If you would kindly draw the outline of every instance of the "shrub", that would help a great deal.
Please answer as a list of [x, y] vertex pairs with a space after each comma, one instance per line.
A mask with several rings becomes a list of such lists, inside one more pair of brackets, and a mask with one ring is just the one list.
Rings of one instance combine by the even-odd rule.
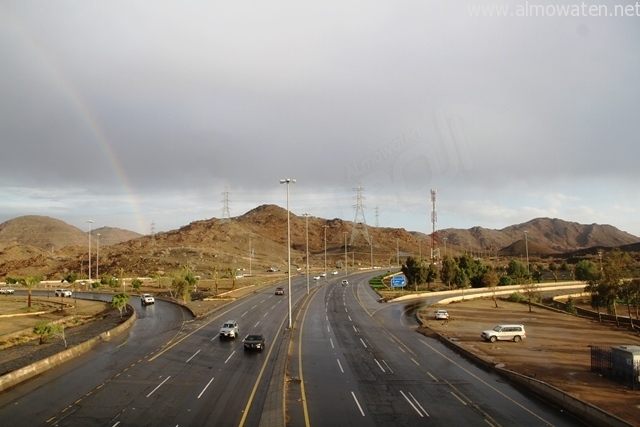
[[525, 300], [524, 296], [518, 292], [515, 292], [508, 296], [508, 301], [513, 302], [521, 302]]
[[576, 308], [574, 303], [573, 298], [569, 297], [566, 303], [565, 309], [568, 313], [575, 314], [573, 315], [577, 314], [577, 308]]

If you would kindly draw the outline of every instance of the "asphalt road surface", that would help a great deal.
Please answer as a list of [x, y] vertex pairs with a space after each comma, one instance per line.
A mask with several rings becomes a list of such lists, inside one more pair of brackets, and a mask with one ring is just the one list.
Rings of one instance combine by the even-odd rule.
[[584, 425], [567, 414], [504, 383], [501, 377], [478, 368], [434, 340], [416, 333], [415, 303], [378, 303], [376, 295], [367, 284], [371, 274], [352, 278], [349, 285], [343, 286], [337, 281], [331, 282], [316, 293], [305, 308], [294, 358], [297, 363], [291, 374], [301, 379], [302, 385], [297, 391], [300, 399], [290, 399], [291, 426], [315, 425], [348, 426], [478, 425], [489, 426], [567, 426]]
[[[138, 299], [132, 300], [139, 317], [130, 331], [78, 358], [0, 394], [0, 426], [258, 426], [279, 347], [289, 344], [282, 339], [288, 323], [288, 288], [284, 296], [274, 296], [275, 285], [230, 304], [206, 319], [195, 320], [179, 306], [159, 300], [154, 305], [141, 307]], [[326, 277], [328, 281], [312, 281], [308, 296], [305, 276], [293, 277], [291, 296], [295, 322], [289, 371], [291, 378], [287, 403], [288, 426], [391, 426], [406, 425], [561, 426], [582, 425], [565, 413], [514, 388], [492, 373], [479, 369], [435, 341], [416, 333], [415, 309], [418, 303], [378, 303], [376, 295], [366, 283], [379, 271], [349, 276], [349, 285], [341, 286], [342, 275]], [[266, 349], [260, 352], [244, 352], [241, 340], [247, 333], [263, 333], [266, 338]], [[239, 322], [240, 338], [220, 341], [218, 331], [223, 322], [232, 319]]]

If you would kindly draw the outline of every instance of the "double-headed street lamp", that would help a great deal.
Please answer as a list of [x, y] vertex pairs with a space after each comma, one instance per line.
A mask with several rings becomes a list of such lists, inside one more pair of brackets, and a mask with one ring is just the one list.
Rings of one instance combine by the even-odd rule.
[[91, 285], [91, 268], [92, 270], [91, 263], [91, 224], [95, 221], [91, 220], [87, 220], [86, 222], [89, 223], [89, 262], [88, 267], [89, 275], [89, 285]]
[[526, 256], [527, 268], [527, 272], [528, 276], [530, 272], [529, 269], [529, 263], [528, 244], [528, 237], [527, 239], [528, 231], [526, 230], [524, 230], [525, 240]]
[[288, 251], [288, 314], [289, 319], [288, 324], [289, 328], [292, 329], [292, 319], [291, 296], [291, 261], [290, 228], [289, 201], [289, 188], [291, 183], [296, 183], [295, 179], [286, 178], [279, 180], [280, 184], [287, 184], [287, 233], [288, 243], [287, 247]]

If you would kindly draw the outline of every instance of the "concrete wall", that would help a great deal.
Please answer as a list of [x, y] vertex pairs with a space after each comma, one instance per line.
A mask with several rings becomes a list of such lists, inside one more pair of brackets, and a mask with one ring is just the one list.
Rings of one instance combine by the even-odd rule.
[[0, 392], [42, 373], [63, 363], [88, 351], [104, 341], [108, 341], [131, 327], [137, 318], [136, 313], [132, 306], [128, 308], [134, 313], [124, 323], [85, 342], [44, 359], [25, 367], [9, 373], [0, 377]]

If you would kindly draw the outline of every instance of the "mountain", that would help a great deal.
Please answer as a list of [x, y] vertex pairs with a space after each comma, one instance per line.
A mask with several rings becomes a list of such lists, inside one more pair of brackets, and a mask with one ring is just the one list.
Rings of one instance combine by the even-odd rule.
[[[70, 246], [88, 246], [89, 242], [87, 232], [60, 220], [46, 216], [27, 215], [15, 218], [0, 224], [0, 244], [13, 242], [38, 248], [47, 251], [53, 251]], [[110, 245], [142, 236], [132, 231], [109, 227], [104, 227], [91, 231], [92, 238], [91, 244], [97, 247], [97, 235], [100, 234], [100, 245]]]
[[[265, 273], [272, 265], [284, 272], [287, 267], [287, 210], [275, 205], [262, 205], [240, 216], [226, 219], [213, 218], [193, 222], [176, 230], [143, 236], [126, 230], [108, 227], [92, 230], [92, 271], [114, 274], [121, 269], [130, 274], [145, 276], [156, 273], [169, 272], [188, 266], [197, 274], [204, 276], [230, 269], [244, 269], [246, 273]], [[305, 267], [308, 229], [309, 265], [315, 271], [329, 270], [340, 269], [345, 261], [350, 265], [387, 267], [401, 262], [407, 256], [431, 258], [431, 237], [423, 233], [394, 228], [354, 226], [352, 221], [299, 216], [290, 211], [291, 261], [294, 266]], [[457, 255], [463, 251], [476, 256], [521, 256], [526, 255], [544, 257], [591, 246], [607, 248], [617, 246], [633, 248], [640, 245], [639, 238], [609, 225], [583, 225], [557, 219], [539, 218], [499, 230], [476, 227], [469, 229], [447, 229], [438, 231], [440, 254]], [[88, 255], [88, 234], [61, 221], [46, 217], [28, 216], [14, 219], [0, 225], [0, 278], [10, 275], [38, 275], [50, 278], [60, 278], [64, 273], [73, 271], [87, 275]], [[97, 260], [97, 235], [100, 234], [100, 252]]]

